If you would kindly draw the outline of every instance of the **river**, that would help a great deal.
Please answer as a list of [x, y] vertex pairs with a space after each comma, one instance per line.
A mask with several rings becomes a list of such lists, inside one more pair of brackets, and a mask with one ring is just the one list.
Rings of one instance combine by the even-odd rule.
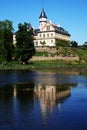
[[87, 70], [83, 69], [69, 68], [47, 68], [49, 69], [44, 69], [29, 71], [0, 71], [0, 130], [87, 130]]

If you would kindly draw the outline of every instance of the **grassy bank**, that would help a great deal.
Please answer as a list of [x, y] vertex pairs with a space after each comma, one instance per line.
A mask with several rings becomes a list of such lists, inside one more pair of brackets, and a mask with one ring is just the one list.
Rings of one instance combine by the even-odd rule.
[[[29, 64], [25, 65], [20, 64], [20, 62], [16, 61], [8, 62], [4, 62], [0, 64], [0, 70], [10, 70], [8, 69], [15, 70], [26, 70], [40, 68], [56, 67], [87, 67], [87, 50], [85, 50], [77, 48], [61, 48], [61, 54], [64, 54], [62, 53], [66, 54], [66, 56], [69, 54], [71, 54], [79, 56], [80, 61], [79, 59], [79, 61], [74, 61], [76, 60], [71, 61], [67, 60], [68, 61], [64, 60], [52, 60], [46, 61], [48, 60], [44, 61], [29, 61]], [[40, 55], [39, 52], [38, 54]]]
[[87, 67], [87, 64], [85, 63], [83, 63], [79, 61], [78, 62], [76, 61], [65, 61], [59, 60], [61, 61], [57, 60], [55, 61], [35, 61], [28, 63], [30, 64], [24, 65], [23, 65], [18, 62], [14, 61], [15, 62], [10, 62], [5, 64], [1, 64], [0, 66], [0, 70], [24, 70], [35, 69], [40, 68], [55, 67]]

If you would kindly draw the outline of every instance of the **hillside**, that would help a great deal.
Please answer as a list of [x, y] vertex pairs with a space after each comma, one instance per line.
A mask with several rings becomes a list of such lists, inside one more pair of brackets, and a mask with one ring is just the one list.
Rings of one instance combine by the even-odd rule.
[[57, 49], [53, 47], [54, 48], [50, 47], [52, 48], [46, 47], [38, 47], [40, 48], [36, 48], [36, 55], [30, 60], [33, 61], [38, 61], [36, 62], [41, 61], [49, 61], [50, 64], [50, 60], [52, 64], [53, 61], [57, 61], [55, 62], [61, 64], [59, 65], [63, 64], [78, 65], [85, 65], [86, 67], [87, 61], [87, 50], [79, 49], [80, 48], [65, 47], [61, 47], [57, 48]]
[[76, 55], [78, 55], [80, 59], [80, 61], [85, 62], [87, 62], [87, 50], [79, 49], [80, 48], [76, 49], [72, 49], [74, 53], [75, 51]]
[[40, 47], [42, 48], [37, 48], [36, 53], [36, 54], [30, 61], [29, 59], [29, 64], [25, 65], [19, 63], [21, 62], [18, 61], [6, 62], [2, 64], [0, 64], [0, 70], [12, 69], [13, 70], [22, 70], [39, 68], [58, 67], [71, 67], [69, 68], [73, 67], [75, 68], [76, 67], [82, 67], [80, 68], [84, 67], [82, 68], [86, 67], [87, 69], [87, 50], [80, 49], [78, 48], [64, 47], [60, 47], [56, 49], [57, 48], [52, 48], [46, 47], [48, 48], [44, 47], [45, 48]]

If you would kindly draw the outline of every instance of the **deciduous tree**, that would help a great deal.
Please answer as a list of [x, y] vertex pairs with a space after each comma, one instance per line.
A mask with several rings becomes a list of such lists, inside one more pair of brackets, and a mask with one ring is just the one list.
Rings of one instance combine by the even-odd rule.
[[71, 47], [73, 47], [77, 48], [78, 47], [78, 43], [75, 41], [71, 41]]
[[17, 52], [17, 58], [21, 60], [20, 61], [23, 63], [21, 64], [26, 64], [31, 57], [32, 59], [32, 57], [35, 53], [35, 49], [33, 39], [34, 41], [33, 36], [33, 29], [29, 23], [24, 22], [24, 24], [21, 24], [21, 22], [18, 26], [18, 31], [16, 33], [16, 38], [17, 44], [16, 42]]
[[1, 51], [0, 56], [1, 56], [5, 57], [7, 61], [11, 61], [12, 60], [13, 48], [14, 50], [13, 41], [13, 32], [14, 30], [12, 25], [12, 21], [6, 20], [4, 21], [0, 21], [0, 49]]

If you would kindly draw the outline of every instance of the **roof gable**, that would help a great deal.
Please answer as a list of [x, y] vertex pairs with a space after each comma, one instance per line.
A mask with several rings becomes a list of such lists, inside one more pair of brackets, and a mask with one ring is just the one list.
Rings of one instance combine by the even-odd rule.
[[48, 22], [42, 27], [42, 31], [47, 31], [47, 27], [49, 27], [50, 30], [48, 31], [55, 30], [54, 26], [52, 26], [54, 25], [49, 22]]

